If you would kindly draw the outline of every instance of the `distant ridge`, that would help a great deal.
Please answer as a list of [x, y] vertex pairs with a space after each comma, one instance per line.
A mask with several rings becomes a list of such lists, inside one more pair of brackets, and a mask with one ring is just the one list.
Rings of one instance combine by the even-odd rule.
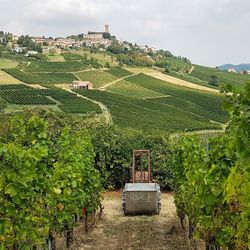
[[217, 67], [222, 70], [226, 70], [230, 68], [234, 68], [235, 70], [239, 72], [245, 70], [250, 70], [250, 63], [244, 63], [236, 65], [232, 64], [225, 64]]

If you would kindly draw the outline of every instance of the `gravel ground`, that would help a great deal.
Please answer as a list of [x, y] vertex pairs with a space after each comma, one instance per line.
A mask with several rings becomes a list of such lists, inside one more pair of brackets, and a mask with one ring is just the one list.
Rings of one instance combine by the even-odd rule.
[[172, 194], [166, 193], [162, 193], [162, 207], [160, 215], [148, 216], [124, 216], [121, 207], [121, 192], [108, 192], [105, 193], [103, 202], [104, 208], [102, 219], [96, 224], [95, 228], [86, 235], [84, 235], [80, 229], [78, 233], [72, 249], [81, 250], [89, 249], [94, 250], [135, 250], [139, 249], [148, 250], [187, 250], [189, 249], [184, 231], [182, 229], [178, 218], [176, 214], [176, 210]]

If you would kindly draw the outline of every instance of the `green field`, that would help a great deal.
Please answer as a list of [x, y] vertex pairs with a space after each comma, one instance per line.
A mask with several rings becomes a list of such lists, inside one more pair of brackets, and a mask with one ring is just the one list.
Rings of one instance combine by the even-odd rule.
[[62, 55], [63, 57], [66, 61], [79, 61], [84, 60], [84, 57], [78, 54], [66, 53], [61, 53], [61, 57]]
[[104, 71], [119, 78], [125, 77], [130, 75], [133, 74], [133, 73], [123, 68], [117, 67]]
[[143, 98], [154, 97], [161, 96], [162, 94], [143, 87], [132, 83], [125, 80], [122, 80], [114, 84], [107, 88], [107, 90], [117, 94], [119, 94], [132, 97]]
[[213, 68], [203, 66], [195, 65], [195, 67], [191, 74], [190, 75], [200, 79], [204, 81], [209, 82], [211, 79], [211, 75], [216, 75], [220, 84], [222, 83], [231, 84], [236, 86], [240, 86], [244, 85], [247, 81], [250, 81], [250, 75], [243, 75], [243, 74], [227, 72]]
[[89, 70], [91, 71], [87, 71], [76, 73], [77, 77], [84, 81], [91, 81], [93, 84], [94, 88], [98, 88], [101, 87], [106, 84], [114, 81], [118, 79], [118, 78], [114, 76], [104, 72], [96, 70]]
[[77, 79], [74, 74], [70, 73], [30, 73], [24, 72], [18, 69], [5, 69], [5, 73], [6, 72], [15, 78], [23, 82], [30, 84], [67, 84], [72, 83], [73, 80], [77, 80]]
[[48, 60], [52, 62], [64, 62], [65, 60], [63, 56], [59, 54], [56, 54], [52, 55], [48, 55]]
[[38, 73], [45, 72], [72, 72], [84, 70], [88, 68], [88, 64], [84, 62], [73, 61], [67, 62], [69, 61], [62, 62], [58, 62], [40, 61], [34, 61], [36, 62], [32, 62], [25, 68], [24, 69], [25, 72], [32, 72], [30, 73], [36, 72], [40, 72]]
[[204, 108], [208, 110], [217, 114], [218, 118], [220, 118], [215, 121], [223, 122], [227, 122], [227, 115], [222, 109], [223, 96], [219, 94], [208, 93], [192, 89], [186, 88], [171, 84], [144, 74], [140, 74], [138, 75], [132, 76], [126, 79], [126, 80], [143, 87], [166, 95], [170, 95], [177, 98], [182, 99], [186, 101], [191, 102]]
[[199, 116], [182, 110], [174, 107], [148, 100], [141, 99], [124, 96], [103, 91], [95, 90], [90, 91], [82, 90], [77, 90], [77, 92], [94, 100], [99, 101], [103, 103], [108, 107], [111, 112], [113, 119], [114, 123], [122, 127], [129, 127], [138, 129], [154, 131], [157, 130], [167, 131], [190, 130], [218, 128], [220, 127], [215, 124], [210, 123], [208, 119]]

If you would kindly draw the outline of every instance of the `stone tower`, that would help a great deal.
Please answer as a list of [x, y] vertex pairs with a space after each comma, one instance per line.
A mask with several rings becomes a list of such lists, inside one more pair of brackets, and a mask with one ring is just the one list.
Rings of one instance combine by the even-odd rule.
[[107, 23], [105, 26], [105, 33], [109, 33], [109, 25]]

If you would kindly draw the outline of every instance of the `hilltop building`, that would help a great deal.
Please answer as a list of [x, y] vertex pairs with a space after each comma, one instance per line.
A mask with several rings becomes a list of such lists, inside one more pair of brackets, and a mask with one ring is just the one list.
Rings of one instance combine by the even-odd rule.
[[84, 39], [95, 40], [108, 39], [110, 36], [109, 29], [109, 25], [105, 25], [105, 27], [104, 32], [93, 32], [89, 31], [88, 34], [84, 35], [83, 37]]

